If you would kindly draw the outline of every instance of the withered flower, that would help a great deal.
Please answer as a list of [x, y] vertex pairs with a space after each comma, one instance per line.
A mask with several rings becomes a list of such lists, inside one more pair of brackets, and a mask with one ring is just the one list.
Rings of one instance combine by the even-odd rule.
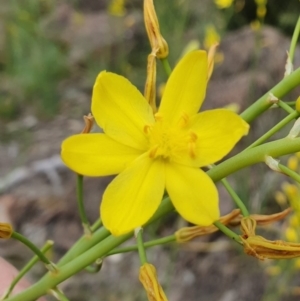
[[154, 3], [153, 5], [153, 0], [145, 0], [144, 3], [144, 17], [145, 25], [149, 40], [151, 45], [152, 51], [156, 54], [157, 58], [162, 59], [167, 57], [169, 53], [168, 45], [164, 38], [162, 36], [160, 32], [159, 24], [155, 10]]
[[149, 301], [167, 301], [167, 298], [161, 286], [158, 281], [155, 267], [152, 264], [146, 263], [140, 267], [139, 279], [143, 285], [146, 291], [148, 298]]
[[258, 226], [264, 226], [270, 224], [274, 222], [279, 221], [285, 218], [292, 210], [291, 208], [287, 208], [281, 212], [269, 215], [262, 215], [256, 214], [250, 215], [252, 218], [256, 220]]
[[[202, 236], [206, 235], [211, 234], [219, 230], [216, 226], [212, 225], [208, 226], [202, 226], [184, 227], [175, 232], [176, 240], [179, 243], [184, 243], [193, 239], [199, 236]], [[240, 211], [239, 209], [235, 209], [230, 213], [226, 215], [221, 217], [219, 220], [222, 224], [226, 225], [230, 223], [231, 220], [236, 219], [236, 217], [240, 215]]]
[[13, 232], [13, 230], [12, 226], [8, 223], [0, 223], [0, 239], [9, 239], [11, 236]]
[[251, 217], [246, 217], [241, 220], [241, 229], [243, 233], [241, 237], [244, 246], [244, 250], [246, 254], [253, 256], [263, 261], [265, 258], [272, 259], [285, 259], [299, 257], [300, 255], [300, 243], [292, 243], [279, 240], [273, 241], [268, 240], [261, 236], [255, 235], [256, 221]]
[[[281, 212], [273, 214], [267, 215], [253, 214], [249, 216], [254, 219], [259, 226], [265, 226], [274, 222], [279, 221], [283, 219], [290, 213], [292, 209], [291, 208], [287, 208]], [[227, 224], [230, 226], [237, 226], [241, 224], [241, 220], [244, 218], [243, 215], [239, 214], [235, 219], [229, 220], [231, 221]]]

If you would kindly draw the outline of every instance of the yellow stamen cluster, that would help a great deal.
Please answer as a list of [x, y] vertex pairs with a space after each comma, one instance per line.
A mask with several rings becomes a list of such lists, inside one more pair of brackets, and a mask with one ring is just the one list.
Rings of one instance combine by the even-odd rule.
[[179, 156], [187, 155], [192, 158], [196, 158], [196, 142], [198, 138], [197, 134], [185, 128], [188, 122], [188, 116], [183, 115], [178, 124], [173, 126], [166, 123], [160, 115], [156, 114], [155, 116], [157, 121], [154, 125], [145, 127], [144, 131], [148, 137], [149, 141], [149, 154], [150, 158], [161, 158], [169, 160], [175, 159], [181, 157]]

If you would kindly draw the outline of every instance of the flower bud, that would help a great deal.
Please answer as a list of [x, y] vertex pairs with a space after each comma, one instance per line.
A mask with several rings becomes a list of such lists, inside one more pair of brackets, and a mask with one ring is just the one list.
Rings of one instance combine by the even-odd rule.
[[143, 285], [146, 291], [148, 298], [149, 301], [167, 301], [167, 298], [161, 286], [158, 281], [155, 267], [152, 264], [146, 263], [140, 267], [139, 279]]
[[164, 38], [162, 36], [160, 32], [159, 24], [155, 10], [153, 2], [153, 0], [145, 0], [144, 3], [144, 17], [145, 25], [146, 29], [153, 53], [155, 53], [157, 58], [162, 59], [167, 57], [169, 53], [168, 45]]
[[13, 230], [12, 226], [8, 223], [0, 223], [0, 239], [9, 239], [11, 236], [13, 232]]

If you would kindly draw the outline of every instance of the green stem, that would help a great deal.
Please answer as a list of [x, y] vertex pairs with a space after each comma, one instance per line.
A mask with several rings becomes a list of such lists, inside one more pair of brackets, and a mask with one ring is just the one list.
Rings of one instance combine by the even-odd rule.
[[[7, 299], [13, 290], [16, 285], [31, 268], [38, 262], [39, 258], [36, 254], [22, 269], [19, 273], [13, 280], [10, 285], [6, 293], [2, 298], [1, 300], [3, 300]], [[49, 240], [45, 243], [45, 245], [41, 248], [41, 252], [44, 254], [53, 246], [54, 242]]]
[[77, 177], [77, 201], [80, 217], [84, 229], [84, 233], [88, 235], [92, 232], [90, 228], [89, 223], [84, 206], [83, 195], [83, 176], [78, 174]]
[[146, 264], [148, 262], [146, 252], [144, 247], [143, 236], [143, 229], [141, 228], [139, 228], [135, 230], [138, 249], [139, 256], [141, 264], [142, 265]]
[[235, 203], [241, 211], [244, 217], [249, 216], [249, 214], [248, 210], [241, 199], [239, 197], [235, 191], [233, 189], [225, 177], [221, 181], [224, 186], [234, 201]]
[[279, 163], [278, 166], [279, 169], [285, 174], [300, 184], [300, 175], [294, 171], [283, 165]]
[[[36, 283], [32, 286], [15, 296], [10, 297], [7, 301], [31, 301], [36, 299], [45, 294], [50, 290], [55, 287], [60, 283], [69, 278], [91, 264], [96, 260], [103, 257], [122, 243], [132, 237], [133, 233], [131, 233], [118, 237], [110, 236], [105, 239], [99, 243], [97, 243], [92, 247], [87, 249], [84, 253], [77, 256], [71, 261], [70, 261], [60, 268], [58, 272], [54, 275], [50, 273], [48, 273]], [[174, 210], [169, 198], [165, 198], [162, 202], [160, 207], [151, 219], [147, 224], [149, 224], [165, 215], [170, 212]], [[95, 236], [92, 236], [92, 241]]]
[[289, 54], [291, 62], [293, 62], [295, 51], [295, 50], [299, 36], [300, 30], [300, 17], [299, 15], [293, 34], [289, 51]]
[[260, 162], [265, 162], [265, 157], [268, 156], [275, 158], [300, 151], [300, 138], [296, 138], [292, 139], [287, 137], [285, 138], [270, 142], [244, 151], [231, 158], [230, 158], [207, 171], [207, 173], [212, 179], [215, 182], [219, 181], [229, 175], [239, 170], [248, 166], [253, 165]]
[[85, 235], [79, 239], [67, 253], [61, 259], [58, 264], [59, 267], [62, 266], [67, 263], [76, 258], [76, 257], [103, 240], [109, 236], [110, 232], [106, 229], [102, 227], [95, 232], [90, 236]]
[[[59, 267], [69, 262], [75, 258], [103, 240], [110, 235], [109, 231], [103, 227], [102, 227], [90, 236], [85, 235], [78, 240], [73, 246], [63, 257], [59, 262], [58, 265]], [[172, 204], [169, 199], [170, 198], [165, 198], [161, 203], [159, 209], [155, 215], [150, 219], [146, 225], [150, 224], [151, 223], [155, 220], [157, 219], [156, 214], [160, 214], [160, 212], [164, 212], [167, 213], [174, 210], [174, 208]]]
[[[159, 245], [165, 244], [176, 241], [176, 237], [174, 234], [172, 235], [158, 239], [147, 242], [144, 243], [144, 248], [147, 248]], [[131, 245], [133, 246], [130, 246], [122, 248], [118, 248], [110, 252], [105, 256], [108, 256], [116, 254], [125, 253], [137, 250], [139, 246], [135, 245]]]
[[284, 102], [280, 100], [279, 100], [277, 104], [277, 105], [283, 109], [288, 113], [290, 114], [295, 112], [296, 111], [289, 106], [289, 105]]
[[268, 101], [269, 97], [269, 93], [273, 93], [276, 97], [280, 99], [289, 92], [300, 84], [300, 68], [299, 68], [294, 71], [294, 72], [287, 76], [280, 82], [268, 92], [250, 106], [243, 112], [242, 112], [240, 116], [247, 122], [249, 123], [252, 121], [272, 106], [273, 104], [272, 102]]
[[290, 106], [295, 106], [296, 105], [296, 101], [285, 101], [286, 104]]
[[289, 115], [287, 116], [283, 119], [270, 130], [263, 135], [253, 143], [245, 149], [249, 149], [257, 146], [263, 143], [264, 142], [285, 126], [294, 119], [298, 117], [299, 115], [300, 114], [296, 111], [294, 111]]
[[11, 237], [21, 242], [33, 251], [44, 264], [45, 262], [46, 267], [52, 272], [57, 270], [56, 268], [42, 252], [38, 247], [37, 247], [30, 241], [25, 237], [19, 233], [17, 232], [13, 232]]
[[214, 225], [227, 236], [232, 239], [236, 241], [237, 243], [242, 244], [242, 242], [239, 236], [240, 235], [238, 235], [234, 232], [228, 228], [219, 221], [215, 221], [217, 222], [214, 222]]
[[85, 268], [86, 271], [90, 273], [97, 273], [101, 270], [103, 262], [103, 260], [101, 259], [97, 259], [94, 264], [91, 265]]
[[170, 66], [169, 62], [167, 58], [163, 58], [165, 59], [160, 59], [162, 63], [163, 67], [165, 71], [169, 78], [170, 74], [171, 76], [172, 70]]
[[99, 229], [102, 225], [102, 220], [99, 218], [91, 227], [92, 232], [94, 232]]

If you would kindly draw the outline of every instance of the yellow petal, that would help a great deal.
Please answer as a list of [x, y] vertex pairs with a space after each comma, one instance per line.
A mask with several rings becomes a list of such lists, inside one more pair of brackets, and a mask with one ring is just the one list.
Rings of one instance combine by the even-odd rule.
[[150, 159], [148, 154], [144, 154], [138, 158], [125, 170], [114, 179], [107, 188], [104, 194], [100, 209], [100, 212], [104, 226], [115, 236], [121, 235], [131, 231], [137, 227], [144, 225], [150, 219], [157, 209], [162, 199], [165, 186], [165, 182], [164, 165], [162, 161]]
[[99, 126], [103, 128], [104, 132], [113, 139], [121, 143], [138, 149], [145, 150], [147, 147], [147, 140], [143, 131], [145, 126], [153, 123], [154, 119], [152, 109], [143, 96], [126, 78], [113, 73], [101, 72], [98, 76], [93, 89], [92, 106], [92, 113]]
[[191, 116], [198, 112], [205, 96], [207, 81], [207, 55], [205, 51], [199, 51], [201, 50], [191, 52], [184, 56], [177, 65], [173, 71], [167, 83], [160, 105], [159, 112], [163, 119], [173, 124], [178, 122], [181, 117], [186, 115]]
[[117, 174], [124, 170], [128, 164], [135, 160], [141, 153], [141, 151], [121, 144], [108, 137], [107, 135], [98, 133], [92, 134], [80, 134], [72, 136], [63, 141], [61, 155], [64, 162], [68, 167], [77, 173], [88, 176], [101, 176]]
[[218, 192], [212, 180], [207, 176], [205, 172], [200, 169], [181, 165], [175, 163], [166, 165], [166, 188], [174, 206], [181, 216], [188, 221], [194, 224], [202, 226], [210, 226], [214, 221], [218, 220], [220, 216], [218, 204]]
[[221, 159], [230, 152], [235, 145], [241, 138], [243, 136], [247, 134], [250, 126], [241, 118], [233, 112], [225, 109], [217, 109], [215, 110], [211, 110], [199, 113], [191, 119], [191, 131], [197, 135], [196, 148], [195, 152], [196, 156], [194, 160], [194, 164], [199, 167], [208, 165], [220, 160]]

